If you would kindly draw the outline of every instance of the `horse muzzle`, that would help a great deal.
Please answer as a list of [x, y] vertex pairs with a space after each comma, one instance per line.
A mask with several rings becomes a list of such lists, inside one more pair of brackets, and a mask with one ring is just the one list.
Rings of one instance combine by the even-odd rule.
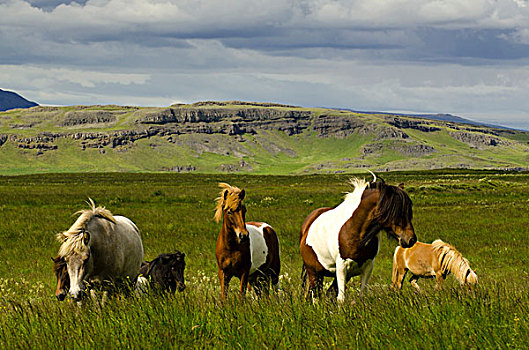
[[56, 293], [55, 295], [58, 301], [63, 301], [65, 298], [67, 294], [67, 292], [63, 291], [64, 292]]
[[402, 237], [399, 239], [399, 243], [402, 248], [409, 248], [413, 246], [417, 241], [417, 237], [414, 235], [406, 242]]
[[244, 243], [248, 241], [249, 241], [249, 236], [250, 235], [246, 234], [239, 233], [238, 238], [239, 236], [239, 241], [240, 243]]
[[70, 291], [70, 293], [69, 295], [72, 300], [77, 301], [81, 300], [83, 298], [87, 295], [85, 289], [81, 289], [77, 291]]

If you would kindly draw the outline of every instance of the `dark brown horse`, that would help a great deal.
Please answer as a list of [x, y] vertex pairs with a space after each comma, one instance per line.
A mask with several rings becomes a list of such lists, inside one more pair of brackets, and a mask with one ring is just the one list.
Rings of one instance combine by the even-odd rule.
[[175, 253], [163, 253], [151, 261], [144, 261], [139, 271], [140, 273], [140, 278], [145, 278], [147, 283], [151, 289], [161, 292], [169, 292], [174, 293], [177, 289], [180, 293], [186, 288], [184, 279], [185, 261], [185, 254], [178, 251], [173, 252]]
[[60, 301], [64, 300], [68, 292], [70, 285], [70, 281], [66, 261], [64, 258], [58, 256], [52, 259], [54, 263], [53, 268], [54, 273], [57, 279], [57, 284], [55, 294], [56, 298]]
[[402, 188], [388, 185], [383, 182], [376, 182], [376, 177], [374, 182], [369, 183], [364, 180], [355, 179], [351, 181], [355, 191], [347, 194], [344, 201], [334, 208], [322, 208], [314, 210], [303, 222], [300, 232], [300, 249], [304, 264], [303, 277], [305, 285], [305, 298], [311, 290], [320, 295], [324, 277], [336, 277], [329, 291], [337, 295], [338, 301], [343, 301], [345, 296], [345, 285], [350, 278], [357, 275], [361, 275], [361, 294], [365, 288], [371, 274], [379, 247], [379, 240], [378, 233], [384, 229], [389, 235], [397, 239], [402, 247], [412, 247], [417, 240], [412, 223], [412, 201]]
[[280, 268], [279, 243], [276, 233], [270, 225], [260, 222], [245, 222], [246, 209], [242, 202], [245, 196], [245, 191], [225, 183], [218, 183], [222, 190], [217, 201], [216, 213], [214, 218], [218, 223], [221, 219], [223, 223], [217, 240], [216, 249], [216, 255], [218, 266], [218, 271], [221, 287], [221, 296], [223, 300], [227, 297], [229, 283], [233, 276], [240, 279], [240, 297], [244, 296], [248, 284], [254, 287], [257, 294], [268, 293], [270, 284], [276, 289], [278, 285]]

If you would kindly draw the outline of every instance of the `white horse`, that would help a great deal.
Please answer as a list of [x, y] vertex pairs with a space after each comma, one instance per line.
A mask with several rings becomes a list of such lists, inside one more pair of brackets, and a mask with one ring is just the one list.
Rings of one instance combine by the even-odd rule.
[[58, 234], [57, 238], [62, 244], [59, 250], [58, 256], [66, 261], [70, 281], [69, 294], [72, 299], [79, 300], [85, 293], [87, 283], [93, 283], [100, 284], [104, 281], [110, 281], [117, 284], [128, 283], [131, 287], [136, 281], [143, 258], [143, 246], [139, 230], [131, 220], [122, 216], [114, 216], [107, 209], [95, 206], [94, 202], [90, 199], [91, 209], [78, 211], [80, 215], [73, 225], [66, 231]]

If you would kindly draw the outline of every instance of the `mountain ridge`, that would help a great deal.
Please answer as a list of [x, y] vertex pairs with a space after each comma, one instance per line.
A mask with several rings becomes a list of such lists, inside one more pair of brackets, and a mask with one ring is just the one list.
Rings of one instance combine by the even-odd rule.
[[30, 101], [26, 99], [20, 95], [14, 92], [0, 89], [0, 111], [4, 111], [12, 109], [21, 108], [28, 108], [38, 106], [38, 104], [34, 102]]
[[373, 114], [322, 108], [309, 108], [279, 104], [238, 101], [205, 101], [192, 104], [177, 104], [167, 107], [100, 106], [38, 107], [0, 112], [0, 174], [42, 172], [117, 171], [234, 172], [266, 174], [286, 174], [354, 172], [366, 168], [379, 171], [448, 168], [483, 168], [526, 169], [529, 162], [529, 133], [520, 131], [390, 114]]

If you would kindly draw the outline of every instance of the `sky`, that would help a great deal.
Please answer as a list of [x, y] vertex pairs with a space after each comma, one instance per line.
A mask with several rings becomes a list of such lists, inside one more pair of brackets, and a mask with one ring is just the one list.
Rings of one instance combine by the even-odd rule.
[[0, 89], [15, 91], [30, 100], [47, 105], [78, 105], [109, 104], [143, 106], [168, 106], [172, 104], [211, 100], [221, 101], [232, 100], [274, 102], [307, 107], [332, 107], [368, 111], [427, 113], [448, 113], [476, 121], [529, 130], [529, 0], [172, 0], [0, 0]]

